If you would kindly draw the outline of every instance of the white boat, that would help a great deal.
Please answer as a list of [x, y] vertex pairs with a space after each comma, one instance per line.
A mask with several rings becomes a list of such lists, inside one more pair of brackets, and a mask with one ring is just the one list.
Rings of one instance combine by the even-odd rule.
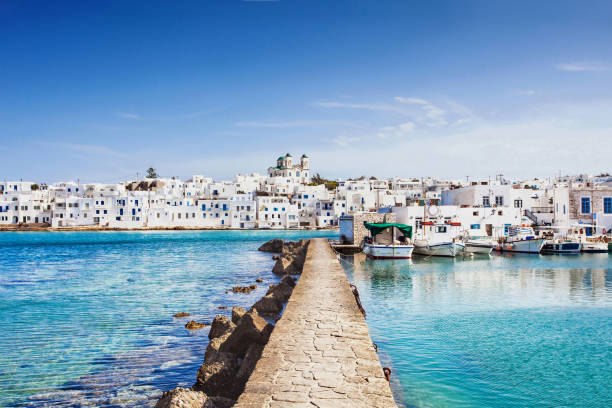
[[497, 247], [497, 244], [492, 241], [489, 237], [471, 237], [465, 243], [464, 253], [489, 255], [493, 249]]
[[425, 256], [438, 256], [455, 257], [463, 252], [465, 246], [463, 243], [450, 241], [442, 242], [433, 242], [428, 239], [414, 239], [414, 253]]
[[431, 221], [427, 221], [422, 223], [423, 230], [419, 238], [415, 238], [414, 243], [415, 248], [414, 253], [419, 255], [428, 256], [434, 256], [455, 257], [462, 254], [465, 247], [461, 239], [458, 238], [459, 232], [453, 230], [461, 225], [459, 222], [452, 222], [441, 224], [437, 224]]
[[412, 234], [412, 227], [404, 224], [392, 223], [365, 223], [364, 225], [370, 232], [372, 236], [363, 243], [363, 252], [369, 257], [373, 259], [411, 259], [414, 248], [410, 241]]
[[609, 250], [609, 245], [607, 242], [603, 241], [597, 241], [591, 242], [587, 241], [582, 243], [582, 252], [587, 253], [607, 253]]
[[[608, 252], [609, 242], [609, 238], [605, 236], [606, 231], [605, 228], [594, 225], [574, 224], [568, 232], [568, 236], [582, 244], [582, 252], [589, 253], [604, 253]], [[590, 228], [590, 231], [595, 233], [591, 235], [587, 235], [587, 228]], [[601, 233], [597, 233], [598, 228]]]
[[368, 256], [373, 259], [409, 259], [412, 257], [412, 253], [414, 249], [414, 245], [403, 245], [383, 244], [379, 244], [365, 243], [363, 251]]
[[503, 238], [500, 242], [498, 249], [503, 252], [533, 253], [535, 254], [540, 253], [547, 240], [543, 238], [536, 238], [533, 228], [522, 226], [520, 227], [508, 227], [508, 236]]

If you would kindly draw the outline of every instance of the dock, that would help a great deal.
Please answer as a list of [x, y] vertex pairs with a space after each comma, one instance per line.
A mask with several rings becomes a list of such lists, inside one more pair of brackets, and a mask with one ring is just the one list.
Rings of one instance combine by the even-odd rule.
[[345, 273], [326, 238], [310, 239], [310, 242], [302, 274], [259, 360], [234, 408], [326, 407], [343, 408], [396, 408], [392, 393], [371, 340], [364, 316], [358, 307]]

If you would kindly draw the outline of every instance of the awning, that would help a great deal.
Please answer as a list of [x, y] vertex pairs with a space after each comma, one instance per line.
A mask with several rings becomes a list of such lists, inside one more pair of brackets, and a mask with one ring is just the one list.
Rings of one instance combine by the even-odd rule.
[[364, 226], [370, 231], [373, 237], [379, 234], [385, 230], [389, 228], [394, 227], [398, 228], [403, 234], [409, 238], [412, 238], [412, 226], [396, 223], [370, 223], [364, 222]]

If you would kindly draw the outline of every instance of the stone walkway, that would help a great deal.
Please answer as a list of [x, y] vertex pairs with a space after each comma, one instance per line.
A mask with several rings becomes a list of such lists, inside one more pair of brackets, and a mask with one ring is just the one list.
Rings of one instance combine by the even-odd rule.
[[248, 381], [245, 389], [234, 408], [326, 407], [343, 408], [373, 407], [396, 408], [388, 383], [385, 379], [378, 357], [373, 348], [365, 320], [357, 306], [345, 273], [326, 239], [311, 239], [303, 272], [282, 316], [277, 324], [263, 353]]

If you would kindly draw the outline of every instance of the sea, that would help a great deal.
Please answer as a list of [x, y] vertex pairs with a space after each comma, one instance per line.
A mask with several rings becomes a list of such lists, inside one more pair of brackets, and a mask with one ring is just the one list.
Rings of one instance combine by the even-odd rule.
[[[273, 274], [271, 254], [256, 251], [263, 242], [278, 237], [291, 240], [319, 236], [337, 239], [337, 231], [118, 231], [110, 232], [0, 232], [0, 407], [152, 407], [163, 391], [193, 384], [208, 341], [208, 329], [189, 331], [183, 327], [188, 320], [209, 322], [218, 314], [230, 315], [232, 306], [250, 307], [279, 278]], [[351, 281], [358, 286], [372, 340], [377, 344], [380, 361], [392, 369], [391, 383], [398, 406], [411, 407], [612, 407], [612, 258], [607, 254], [560, 256], [528, 255], [494, 255], [463, 258], [414, 258], [410, 260], [372, 261], [359, 254], [339, 258]], [[232, 293], [232, 286], [253, 284], [258, 277], [264, 280], [252, 293]], [[176, 312], [190, 312], [190, 317], [174, 318]]]

